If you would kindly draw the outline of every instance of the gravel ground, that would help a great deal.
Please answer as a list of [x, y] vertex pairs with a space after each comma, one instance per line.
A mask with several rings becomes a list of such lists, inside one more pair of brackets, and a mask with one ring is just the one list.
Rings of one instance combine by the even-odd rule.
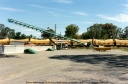
[[44, 51], [40, 52], [37, 54], [17, 54], [0, 56], [0, 84], [128, 84], [128, 52], [117, 50], [113, 50], [102, 52], [90, 50], [82, 49], [77, 49], [73, 50], [68, 50], [48, 51]]

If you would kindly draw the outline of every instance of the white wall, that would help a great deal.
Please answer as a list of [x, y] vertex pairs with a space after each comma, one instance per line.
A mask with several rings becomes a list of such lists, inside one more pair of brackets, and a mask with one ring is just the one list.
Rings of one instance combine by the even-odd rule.
[[24, 49], [28, 49], [28, 48], [38, 51], [43, 51], [49, 48], [52, 48], [52, 46], [31, 46], [17, 45], [4, 45], [0, 46], [0, 54], [7, 54], [20, 53], [24, 53]]
[[4, 50], [3, 52], [4, 49], [2, 48], [5, 46], [1, 45], [0, 48], [0, 54], [3, 54]]
[[49, 48], [52, 48], [52, 46], [25, 46], [24, 48], [26, 49], [31, 48], [29, 49], [33, 49], [37, 51], [43, 51]]

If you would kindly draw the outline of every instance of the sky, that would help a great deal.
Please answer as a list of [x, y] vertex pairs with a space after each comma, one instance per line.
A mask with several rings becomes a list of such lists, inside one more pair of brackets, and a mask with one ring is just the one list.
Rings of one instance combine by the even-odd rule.
[[108, 23], [112, 23], [117, 26], [122, 28], [126, 28], [124, 27], [128, 26], [128, 0], [0, 0], [0, 24], [4, 24], [6, 27], [10, 27], [11, 29], [15, 29], [16, 32], [20, 32], [27, 35], [31, 35], [32, 34], [33, 36], [40, 37], [41, 33], [34, 30], [28, 29], [24, 27], [10, 23], [8, 22], [8, 18], [16, 20], [32, 25], [39, 27], [43, 29], [47, 29], [49, 27], [53, 29], [55, 29], [55, 23], [56, 25], [56, 32], [59, 34], [65, 34], [65, 29], [68, 25], [73, 24], [77, 25], [79, 28], [78, 34], [82, 34], [82, 33], [87, 31], [87, 28], [97, 23], [98, 24], [102, 23], [103, 24]]

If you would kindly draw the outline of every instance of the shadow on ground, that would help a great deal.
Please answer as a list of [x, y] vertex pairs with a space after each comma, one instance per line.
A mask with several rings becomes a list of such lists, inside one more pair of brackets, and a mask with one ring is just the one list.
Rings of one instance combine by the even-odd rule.
[[21, 58], [15, 55], [0, 55], [0, 58]]
[[49, 57], [51, 59], [65, 60], [69, 60], [74, 62], [83, 63], [96, 64], [100, 64], [102, 62], [106, 62], [106, 65], [112, 67], [121, 67], [128, 68], [128, 55], [121, 55], [109, 54], [103, 55], [105, 54], [90, 54], [88, 55], [60, 55]]

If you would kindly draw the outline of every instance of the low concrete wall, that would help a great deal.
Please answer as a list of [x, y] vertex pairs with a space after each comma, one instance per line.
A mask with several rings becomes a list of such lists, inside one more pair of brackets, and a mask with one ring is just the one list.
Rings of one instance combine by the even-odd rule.
[[1, 45], [0, 48], [0, 54], [7, 54], [20, 53], [24, 53], [24, 49], [28, 49], [28, 48], [38, 51], [43, 51], [49, 48], [52, 48], [52, 46], [31, 46], [17, 45]]
[[43, 51], [49, 48], [52, 48], [52, 46], [26, 46], [23, 48], [27, 49], [30, 48], [35, 50], [38, 51]]
[[1, 45], [0, 48], [0, 54], [3, 54], [4, 50], [3, 52], [4, 48], [3, 50], [4, 46]]

